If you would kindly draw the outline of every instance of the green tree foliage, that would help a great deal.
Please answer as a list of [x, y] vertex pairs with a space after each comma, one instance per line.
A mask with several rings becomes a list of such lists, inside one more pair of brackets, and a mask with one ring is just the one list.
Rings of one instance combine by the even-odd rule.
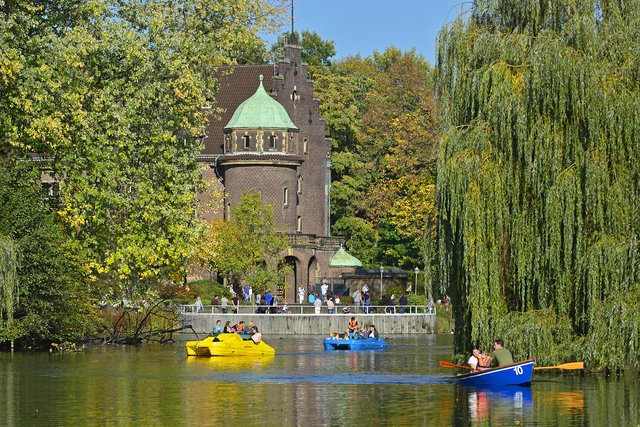
[[379, 241], [378, 232], [372, 227], [371, 223], [362, 218], [354, 216], [343, 216], [336, 221], [332, 227], [332, 232], [337, 235], [342, 236], [348, 236], [349, 249], [353, 254], [357, 254], [357, 258], [366, 266], [371, 266], [375, 265], [376, 255], [376, 247], [370, 243]]
[[302, 39], [301, 43], [303, 60], [311, 66], [326, 66], [331, 65], [331, 58], [336, 55], [335, 45], [335, 41], [323, 40], [316, 32], [302, 31]]
[[280, 283], [284, 280], [285, 274], [284, 252], [288, 244], [286, 236], [275, 231], [272, 206], [263, 204], [259, 194], [247, 193], [242, 196], [240, 205], [232, 209], [231, 221], [218, 220], [211, 223], [208, 232], [201, 243], [197, 259], [199, 263], [218, 273], [231, 279], [234, 284], [247, 283], [252, 286], [255, 292], [264, 292], [274, 284]]
[[314, 84], [319, 97], [323, 100], [320, 107], [333, 143], [332, 211], [333, 233], [346, 236], [348, 249], [368, 266], [386, 265], [412, 269], [417, 265], [423, 265], [425, 224], [435, 223], [436, 212], [433, 185], [435, 181], [435, 144], [437, 136], [437, 113], [430, 69], [425, 60], [414, 51], [402, 52], [393, 47], [367, 58], [352, 57], [337, 62], [332, 66], [314, 70]]
[[335, 45], [335, 41], [323, 40], [316, 32], [304, 31], [303, 29], [301, 37], [298, 32], [291, 33], [287, 32], [278, 38], [278, 41], [271, 46], [270, 55], [274, 61], [281, 60], [284, 56], [284, 46], [287, 44], [294, 44], [298, 45], [302, 48], [301, 55], [303, 61], [313, 68], [317, 66], [327, 66], [331, 64], [331, 58], [336, 55]]
[[217, 65], [233, 63], [262, 44], [256, 33], [264, 26], [274, 28], [283, 10], [278, 0], [244, 1], [229, 0], [151, 1], [144, 0], [79, 2], [72, 0], [53, 2], [42, 0], [35, 3], [15, 1], [3, 3], [4, 28], [8, 31], [2, 42], [8, 53], [0, 62], [1, 82], [0, 112], [4, 113], [0, 138], [17, 157], [31, 150], [50, 160], [51, 172], [61, 184], [59, 218], [86, 257], [83, 267], [96, 292], [134, 298], [168, 280], [179, 280], [184, 273], [184, 264], [198, 235], [195, 190], [201, 175], [195, 160], [206, 118], [215, 93], [215, 79], [211, 78], [211, 70]]
[[[639, 262], [640, 196], [638, 182], [639, 93], [640, 5], [637, 1], [616, 2], [483, 0], [474, 2], [466, 21], [460, 18], [439, 34], [437, 87], [441, 95], [444, 132], [438, 163], [439, 245], [440, 281], [442, 288], [449, 287], [456, 311], [456, 351], [467, 351], [472, 341], [487, 345], [499, 329], [515, 340], [520, 328], [504, 329], [501, 325], [515, 313], [536, 310], [554, 314], [562, 324], [570, 326], [575, 336], [593, 341], [594, 334], [608, 344], [626, 341], [636, 326], [621, 312], [620, 323], [602, 323], [603, 316], [611, 315], [610, 298], [627, 294], [638, 282]], [[638, 366], [635, 356], [608, 362], [603, 347], [583, 351], [582, 356], [598, 365], [620, 366], [622, 359]], [[538, 353], [550, 353], [555, 343], [550, 339], [538, 341]], [[633, 355], [630, 345], [619, 349], [626, 355]], [[555, 321], [540, 327], [555, 328]]]
[[95, 317], [86, 292], [86, 281], [81, 277], [79, 264], [83, 256], [77, 245], [65, 236], [43, 197], [39, 171], [32, 162], [2, 160], [0, 164], [0, 236], [4, 235], [0, 243], [3, 255], [0, 264], [0, 283], [3, 299], [0, 309], [0, 342], [14, 340], [23, 345], [49, 340], [60, 341], [86, 338], [95, 324]]
[[0, 342], [7, 340], [13, 341], [16, 335], [13, 328], [14, 311], [19, 302], [19, 296], [17, 276], [17, 255], [14, 242], [11, 237], [0, 235], [0, 319], [2, 319], [4, 327], [0, 335]]

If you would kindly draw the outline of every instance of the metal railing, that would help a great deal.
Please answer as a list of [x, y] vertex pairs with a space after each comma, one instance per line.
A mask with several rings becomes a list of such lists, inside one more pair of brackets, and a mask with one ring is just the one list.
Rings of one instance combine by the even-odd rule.
[[[356, 305], [341, 305], [335, 305], [333, 314], [386, 314], [391, 315], [414, 314], [436, 314], [436, 306], [430, 306], [418, 305], [394, 306], [385, 305], [375, 306], [366, 306], [360, 305], [356, 311]], [[270, 306], [260, 305], [242, 304], [237, 307], [237, 314], [316, 314], [314, 304], [295, 304], [287, 305], [286, 312], [283, 306]], [[178, 305], [180, 314], [236, 314], [236, 307], [232, 305], [225, 307], [220, 306], [204, 305], [199, 312], [195, 304]], [[320, 307], [320, 314], [328, 314], [328, 308], [325, 304]]]

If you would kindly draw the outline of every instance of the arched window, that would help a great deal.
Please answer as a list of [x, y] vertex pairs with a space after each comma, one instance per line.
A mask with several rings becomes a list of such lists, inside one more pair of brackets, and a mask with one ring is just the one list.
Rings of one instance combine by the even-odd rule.
[[277, 144], [277, 136], [275, 135], [271, 135], [269, 138], [269, 149], [275, 149]]
[[241, 138], [243, 139], [243, 143], [244, 149], [248, 149], [251, 148], [250, 141], [250, 137], [249, 135], [245, 135]]

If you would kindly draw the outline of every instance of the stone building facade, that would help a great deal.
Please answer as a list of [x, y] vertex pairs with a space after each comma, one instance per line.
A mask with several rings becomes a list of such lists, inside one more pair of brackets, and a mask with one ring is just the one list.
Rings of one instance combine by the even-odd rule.
[[212, 182], [218, 180], [224, 188], [224, 206], [220, 206], [210, 218], [230, 218], [232, 208], [239, 204], [242, 194], [251, 191], [260, 193], [263, 203], [272, 205], [277, 229], [288, 234], [291, 241], [285, 257], [292, 270], [286, 283], [277, 290], [289, 303], [294, 301], [297, 287], [301, 286], [308, 291], [315, 290], [323, 281], [354, 271], [355, 267], [330, 267], [331, 257], [341, 248], [342, 239], [330, 236], [329, 204], [331, 155], [330, 140], [325, 137], [325, 121], [320, 116], [319, 101], [313, 97], [313, 82], [308, 79], [307, 66], [301, 62], [301, 49], [296, 46], [286, 46], [284, 60], [276, 64], [236, 66], [219, 73], [219, 92], [216, 100], [221, 112], [218, 119], [212, 119], [207, 127], [203, 150], [197, 161], [205, 165], [204, 178]]

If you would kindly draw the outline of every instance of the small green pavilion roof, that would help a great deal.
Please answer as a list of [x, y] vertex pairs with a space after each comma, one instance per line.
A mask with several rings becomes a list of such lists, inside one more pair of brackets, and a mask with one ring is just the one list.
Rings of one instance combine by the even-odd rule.
[[230, 120], [224, 129], [298, 129], [294, 124], [283, 106], [270, 96], [265, 90], [262, 83], [264, 75], [260, 75], [260, 81], [259, 86], [254, 94], [238, 106]]
[[349, 254], [345, 251], [343, 247], [340, 248], [332, 257], [329, 263], [329, 267], [361, 267], [362, 265], [360, 261], [355, 257]]

